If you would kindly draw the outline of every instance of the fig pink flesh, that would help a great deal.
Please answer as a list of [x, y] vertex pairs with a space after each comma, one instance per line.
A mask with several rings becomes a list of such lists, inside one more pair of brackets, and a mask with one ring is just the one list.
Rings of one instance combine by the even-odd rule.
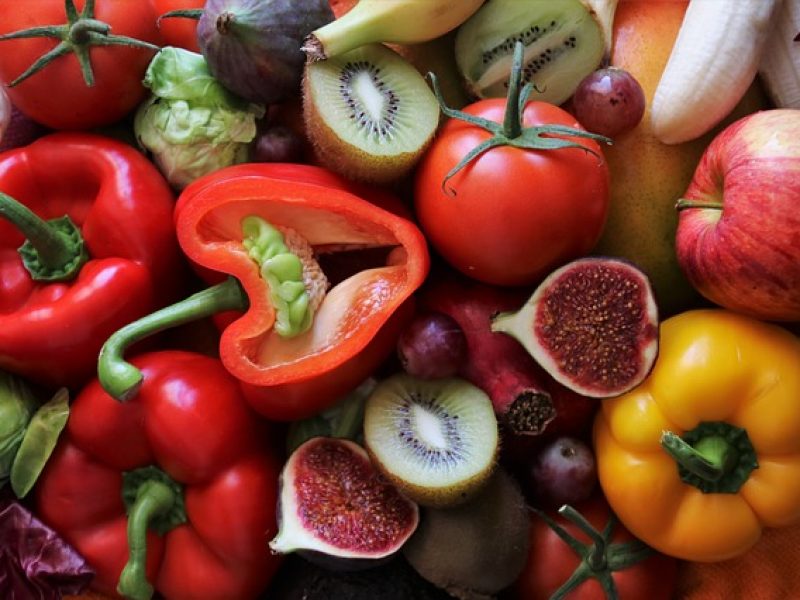
[[396, 548], [399, 540], [407, 535], [410, 527], [416, 524], [414, 506], [376, 472], [366, 455], [358, 455], [346, 446], [335, 441], [321, 441], [308, 447], [303, 458], [297, 463], [294, 481], [298, 506], [298, 515], [307, 529], [332, 546], [368, 553], [376, 553]]
[[653, 357], [644, 356], [642, 349], [651, 345], [658, 335], [657, 324], [648, 313], [648, 307], [652, 302], [649, 289], [642, 276], [623, 263], [593, 261], [591, 267], [587, 264], [570, 268], [546, 289], [540, 298], [533, 327], [536, 339], [568, 378], [581, 388], [614, 391], [627, 388], [642, 378], [651, 365], [643, 362]]

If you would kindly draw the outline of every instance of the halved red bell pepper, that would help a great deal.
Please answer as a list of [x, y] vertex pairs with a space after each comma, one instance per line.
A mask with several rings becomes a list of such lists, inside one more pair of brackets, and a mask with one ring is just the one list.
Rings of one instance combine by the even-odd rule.
[[88, 133], [54, 133], [41, 138], [28, 146], [0, 154], [0, 367], [46, 385], [76, 387], [93, 376], [98, 352], [110, 333], [175, 298], [183, 265], [172, 222], [175, 196], [157, 169], [134, 148], [116, 140]]
[[170, 600], [245, 600], [255, 598], [266, 586], [279, 565], [279, 558], [269, 552], [267, 543], [277, 532], [276, 515], [277, 489], [281, 461], [263, 420], [259, 420], [244, 400], [236, 381], [215, 358], [184, 351], [163, 351], [140, 355], [133, 361], [145, 374], [145, 382], [135, 400], [120, 404], [105, 393], [95, 379], [74, 400], [66, 429], [36, 485], [36, 514], [75, 547], [97, 573], [91, 587], [107, 595], [117, 593], [136, 600], [150, 598], [154, 589]]
[[[424, 236], [412, 221], [364, 199], [365, 192], [322, 169], [306, 165], [250, 164], [225, 168], [192, 183], [181, 193], [176, 210], [177, 237], [186, 255], [199, 266], [209, 279], [218, 281], [222, 273], [233, 277], [189, 299], [187, 304], [174, 305], [116, 332], [102, 350], [99, 368], [100, 379], [113, 396], [123, 398], [133, 393], [142, 378], [121, 360], [126, 345], [150, 333], [198, 317], [232, 309], [245, 312], [224, 328], [219, 347], [222, 364], [241, 381], [246, 397], [260, 413], [275, 420], [294, 420], [317, 414], [360, 383], [390, 355], [402, 327], [413, 311], [412, 294], [427, 277], [429, 257]], [[243, 225], [254, 218], [282, 231], [287, 245], [292, 237], [303, 239], [307, 254], [313, 253], [324, 266], [326, 254], [346, 250], [384, 249], [383, 258], [342, 278], [329, 289], [312, 315], [302, 322], [308, 327], [284, 336], [280, 330], [284, 316], [271, 295], [279, 285], [269, 281], [264, 264], [257, 263], [247, 245], [254, 234]]]

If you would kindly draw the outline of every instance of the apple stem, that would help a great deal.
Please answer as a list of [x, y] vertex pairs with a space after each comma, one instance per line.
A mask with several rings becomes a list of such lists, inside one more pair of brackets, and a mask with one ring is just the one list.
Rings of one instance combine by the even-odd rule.
[[691, 208], [697, 208], [723, 210], [723, 202], [705, 200], [701, 201], [682, 198], [676, 202], [676, 208], [678, 211]]

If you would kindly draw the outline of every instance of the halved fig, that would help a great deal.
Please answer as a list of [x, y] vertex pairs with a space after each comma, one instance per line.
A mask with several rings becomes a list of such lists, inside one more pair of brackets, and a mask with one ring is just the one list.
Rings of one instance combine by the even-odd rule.
[[354, 442], [340, 438], [315, 437], [302, 444], [290, 456], [281, 473], [278, 507], [279, 534], [268, 544], [274, 552], [283, 553], [299, 552], [308, 559], [328, 567], [347, 569], [367, 568], [394, 554], [415, 531], [419, 521], [419, 506], [404, 496], [378, 473], [365, 450]]
[[616, 258], [590, 257], [573, 261], [551, 273], [537, 288], [524, 306], [518, 312], [498, 314], [493, 320], [491, 329], [514, 336], [554, 379], [576, 392], [589, 397], [601, 398], [617, 396], [635, 387], [645, 378], [652, 368], [658, 352], [658, 311], [651, 285], [646, 275], [633, 264]]

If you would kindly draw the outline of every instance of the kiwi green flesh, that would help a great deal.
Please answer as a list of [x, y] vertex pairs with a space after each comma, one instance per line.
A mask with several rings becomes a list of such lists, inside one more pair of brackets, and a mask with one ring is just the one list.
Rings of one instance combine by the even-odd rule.
[[580, 0], [564, 0], [557, 2], [520, 2], [516, 0], [493, 0], [481, 9], [459, 29], [456, 40], [456, 59], [469, 88], [478, 97], [506, 97], [515, 43], [519, 40], [525, 42], [523, 83], [533, 82], [536, 87], [531, 99], [561, 104], [570, 97], [582, 79], [598, 67], [605, 52], [603, 31], [595, 17]]
[[498, 448], [498, 425], [491, 402], [484, 392], [466, 381], [454, 378], [427, 381], [400, 374], [385, 380], [378, 385], [366, 403], [364, 429], [365, 441], [368, 451], [384, 474], [413, 500], [427, 506], [446, 506], [464, 501], [488, 479], [494, 469]]
[[392, 156], [419, 151], [431, 138], [438, 124], [439, 108], [435, 97], [420, 73], [395, 52], [382, 45], [368, 45], [327, 60], [307, 65], [306, 76], [306, 101], [312, 102], [317, 115], [342, 143], [352, 145], [372, 156]]

